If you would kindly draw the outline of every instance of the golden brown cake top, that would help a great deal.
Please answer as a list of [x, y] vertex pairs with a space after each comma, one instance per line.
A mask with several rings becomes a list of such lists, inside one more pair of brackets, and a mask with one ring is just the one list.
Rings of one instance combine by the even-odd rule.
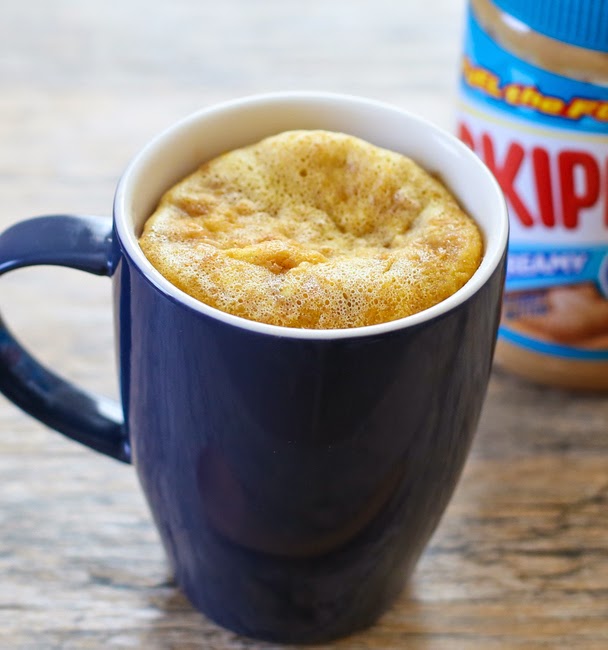
[[483, 243], [478, 228], [441, 183], [408, 158], [347, 135], [324, 131], [289, 131], [215, 158], [169, 190], [145, 225], [140, 244], [146, 256], [162, 275], [192, 297], [226, 312], [252, 320], [291, 327], [326, 329], [357, 327], [389, 321], [419, 312], [447, 298], [465, 284], [480, 264]]

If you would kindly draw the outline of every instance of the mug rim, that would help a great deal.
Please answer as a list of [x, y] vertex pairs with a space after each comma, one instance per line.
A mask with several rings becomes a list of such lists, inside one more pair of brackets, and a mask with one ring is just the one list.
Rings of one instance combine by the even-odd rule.
[[[452, 134], [428, 120], [392, 104], [359, 96], [339, 93], [306, 91], [286, 91], [251, 95], [211, 105], [184, 117], [156, 135], [133, 157], [120, 178], [115, 194], [113, 216], [115, 229], [122, 249], [152, 285], [168, 297], [206, 316], [238, 328], [261, 334], [298, 339], [329, 340], [375, 336], [413, 327], [440, 317], [454, 310], [475, 295], [490, 279], [501, 263], [507, 248], [509, 229], [507, 206], [500, 186], [488, 168], [474, 152]], [[484, 241], [484, 253], [480, 265], [468, 281], [458, 290], [437, 304], [414, 314], [390, 321], [359, 327], [329, 329], [309, 329], [275, 325], [252, 320], [225, 312], [200, 301], [181, 290], [162, 275], [149, 261], [138, 244], [137, 237], [128, 223], [126, 214], [138, 170], [156, 154], [178, 136], [200, 122], [227, 111], [244, 110], [249, 108], [291, 102], [339, 103], [343, 109], [348, 105], [380, 111], [389, 111], [430, 131], [467, 159], [489, 183], [496, 200], [491, 209], [497, 213], [493, 237], [498, 240], [492, 252], [487, 255], [487, 241]], [[459, 196], [451, 187], [447, 189], [460, 200]], [[163, 193], [170, 187], [162, 188]]]

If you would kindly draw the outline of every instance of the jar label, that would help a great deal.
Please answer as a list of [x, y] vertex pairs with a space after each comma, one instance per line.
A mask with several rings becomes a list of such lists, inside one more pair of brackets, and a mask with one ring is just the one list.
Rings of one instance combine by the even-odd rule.
[[481, 157], [497, 178], [508, 204], [511, 226], [506, 285], [500, 336], [517, 345], [543, 353], [568, 358], [608, 360], [608, 87], [574, 80], [540, 69], [504, 50], [483, 30], [470, 11], [462, 67], [460, 108], [458, 118], [458, 136]]

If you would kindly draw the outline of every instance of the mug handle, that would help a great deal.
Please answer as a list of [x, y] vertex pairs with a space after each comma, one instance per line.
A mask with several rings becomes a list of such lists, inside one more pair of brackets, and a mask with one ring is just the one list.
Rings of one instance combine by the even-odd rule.
[[[20, 408], [48, 426], [93, 449], [126, 463], [131, 463], [131, 454], [122, 408], [118, 402], [80, 390], [41, 365], [11, 335], [0, 315], [0, 391]], [[112, 255], [112, 222], [109, 218], [86, 216], [51, 215], [29, 219], [13, 225], [0, 235], [0, 275], [17, 268], [38, 265], [54, 265], [70, 267], [98, 275], [111, 276], [114, 270]]]

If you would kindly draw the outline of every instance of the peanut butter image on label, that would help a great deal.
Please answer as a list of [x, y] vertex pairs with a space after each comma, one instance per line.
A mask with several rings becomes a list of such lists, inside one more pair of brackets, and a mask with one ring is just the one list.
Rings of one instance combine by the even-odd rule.
[[441, 182], [408, 158], [344, 134], [322, 131], [289, 131], [215, 158], [169, 190], [145, 225], [140, 241], [141, 248], [154, 267], [177, 287], [198, 300], [230, 314], [270, 324], [301, 328], [327, 329], [360, 327], [394, 320], [425, 310], [457, 292], [471, 277], [480, 264], [484, 246], [479, 229]]
[[577, 285], [559, 286], [531, 291], [511, 292], [506, 295], [503, 313], [505, 320], [513, 330], [535, 337], [536, 339], [560, 345], [568, 345], [586, 349], [602, 349], [608, 345], [608, 303], [593, 283], [582, 283]]

